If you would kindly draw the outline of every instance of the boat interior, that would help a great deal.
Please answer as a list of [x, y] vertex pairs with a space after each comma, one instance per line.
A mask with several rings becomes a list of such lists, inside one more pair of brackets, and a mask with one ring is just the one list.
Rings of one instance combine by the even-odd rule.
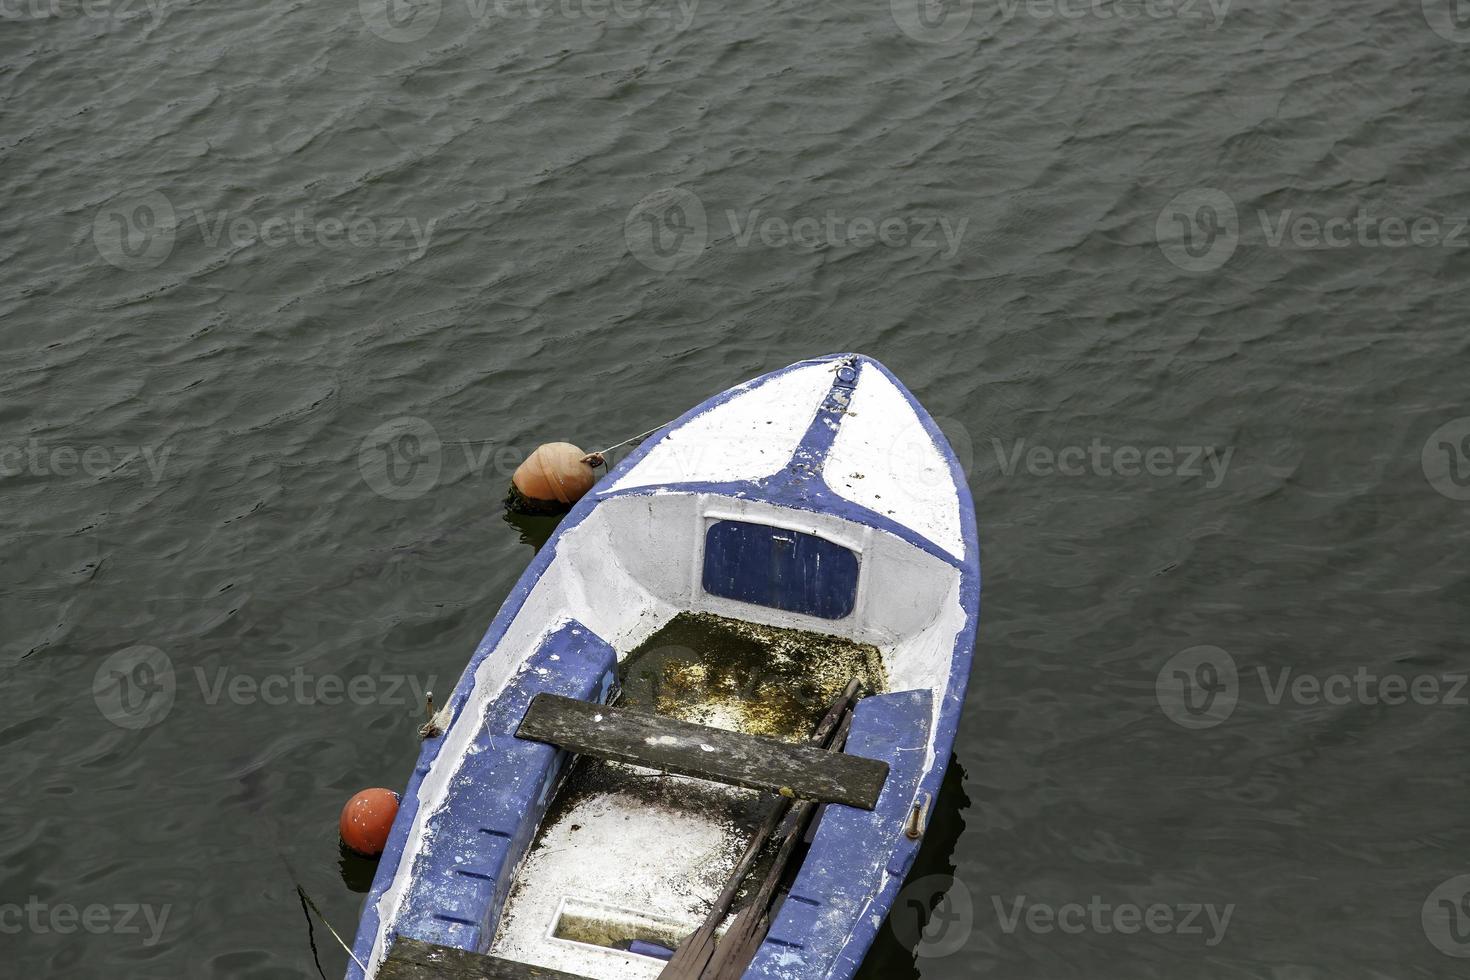
[[[774, 799], [768, 793], [612, 761], [579, 757], [552, 802], [514, 882], [490, 953], [505, 958], [595, 976], [614, 963], [620, 976], [656, 972], [681, 941], [697, 928]], [[827, 707], [852, 677], [859, 680], [865, 692], [880, 693], [887, 688], [878, 648], [827, 635], [763, 626], [703, 613], [681, 613], [620, 662], [618, 705], [726, 730], [798, 743], [808, 740]], [[757, 879], [772, 859], [768, 853], [749, 880]], [[740, 911], [745, 895], [738, 892], [731, 914]]]
[[[835, 693], [856, 676], [866, 691], [853, 735], [870, 741], [863, 753], [895, 763], [884, 806], [901, 808], [897, 816], [852, 811], [818, 825], [852, 822], [827, 834], [878, 855], [839, 916], [828, 896], [811, 899], [840, 934], [887, 878], [881, 859], [934, 756], [933, 736], [964, 617], [957, 564], [898, 535], [836, 516], [718, 494], [665, 492], [611, 496], [560, 535], [548, 565], [529, 587], [502, 636], [488, 636], [471, 667], [474, 689], [457, 710], [481, 718], [480, 725], [452, 725], [438, 751], [460, 757], [457, 766], [422, 767], [411, 790], [419, 806], [399, 874], [370, 911], [391, 919], [394, 933], [585, 977], [631, 980], [658, 976], [670, 949], [702, 923], [771, 796], [752, 789], [615, 762], [582, 759], [570, 766], [568, 753], [514, 736], [537, 692], [631, 707], [719, 729], [795, 742], [805, 740]], [[806, 871], [829, 878], [848, 860], [830, 844]]]

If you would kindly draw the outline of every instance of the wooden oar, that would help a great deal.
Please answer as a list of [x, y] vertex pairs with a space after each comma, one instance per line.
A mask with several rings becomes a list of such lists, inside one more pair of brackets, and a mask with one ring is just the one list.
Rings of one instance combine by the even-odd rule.
[[[716, 931], [728, 912], [745, 877], [791, 807], [791, 801], [781, 797], [756, 831], [730, 878], [704, 921], [697, 930], [684, 940], [659, 975], [659, 980], [695, 980], [706, 968], [715, 949]], [[811, 744], [827, 746], [850, 710], [860, 686], [858, 679], [854, 677], [832, 703], [811, 737]]]
[[[769, 929], [769, 908], [776, 889], [783, 878], [798, 845], [802, 843], [819, 805], [810, 801], [803, 801], [795, 806], [787, 819], [774, 862], [749, 903], [738, 915], [712, 954], [708, 965], [699, 976], [701, 980], [737, 980], [745, 971]], [[847, 714], [829, 744], [830, 751], [837, 752], [843, 750], [852, 721], [852, 714]]]

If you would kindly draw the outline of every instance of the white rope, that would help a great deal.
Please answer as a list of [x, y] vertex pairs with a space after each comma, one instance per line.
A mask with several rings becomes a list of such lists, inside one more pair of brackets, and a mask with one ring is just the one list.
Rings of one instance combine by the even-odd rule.
[[642, 433], [603, 449], [586, 454], [581, 461], [595, 467], [606, 463], [605, 455], [614, 450], [643, 439], [665, 427], [668, 423], [663, 423]]
[[670, 423], [665, 422], [640, 434], [588, 455], [604, 455], [607, 453], [633, 442], [643, 439]]
[[363, 970], [364, 976], [367, 976], [367, 968], [355, 955], [352, 949], [342, 938], [332, 926], [325, 916], [305, 892], [300, 884], [296, 882], [296, 887], [299, 894], [304, 901], [316, 914], [330, 934], [336, 939], [350, 958]]

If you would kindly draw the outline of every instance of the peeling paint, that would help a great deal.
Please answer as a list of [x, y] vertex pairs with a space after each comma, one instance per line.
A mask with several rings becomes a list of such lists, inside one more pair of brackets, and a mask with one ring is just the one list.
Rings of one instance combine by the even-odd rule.
[[[905, 750], [903, 768], [928, 791], [935, 790], [949, 752], [968, 673], [978, 607], [979, 572], [973, 513], [961, 470], [924, 411], [885, 369], [868, 358], [840, 355], [798, 365], [726, 392], [687, 414], [621, 464], [565, 521], [516, 586], [481, 642], [445, 708], [454, 715], [442, 738], [426, 742], [359, 928], [357, 953], [374, 973], [395, 930], [408, 882], [423, 868], [448, 869], [454, 842], [437, 832], [451, 788], [459, 783], [485, 713], [518, 682], [517, 672], [543, 632], [572, 615], [623, 655], [625, 681], [638, 685], [628, 668], [649, 652], [651, 634], [684, 610], [718, 612], [771, 625], [734, 627], [789, 633], [806, 645], [790, 649], [768, 643], [757, 670], [699, 670], [703, 656], [684, 656], [685, 671], [660, 672], [650, 703], [671, 703], [691, 721], [796, 740], [827, 701], [827, 679], [809, 679], [800, 691], [780, 681], [785, 660], [799, 656], [822, 662], [824, 641], [850, 646], [837, 677], [861, 673], [875, 690], [932, 691], [932, 739], [921, 761]], [[643, 879], [628, 870], [672, 847], [689, 869], [664, 881], [686, 890], [642, 903], [608, 902], [609, 916], [670, 906], [697, 921], [748, 837], [755, 794], [629, 767], [578, 764], [552, 810], [575, 801], [577, 780], [609, 779], [583, 800], [616, 800], [601, 817], [607, 838], [625, 845], [618, 860], [587, 847], [586, 824], [544, 821], [570, 835], [561, 843], [544, 834], [521, 868], [556, 864], [625, 892]], [[826, 621], [704, 593], [697, 572], [704, 529], [716, 514], [829, 536], [862, 554], [856, 611], [846, 619]], [[863, 899], [822, 913], [838, 932], [820, 958], [797, 955], [783, 976], [847, 980], [868, 947], [906, 867], [895, 844], [894, 880], [874, 866], [842, 880], [861, 883]], [[608, 980], [656, 976], [661, 963], [609, 948], [579, 973]], [[847, 364], [860, 364], [853, 399], [863, 413], [841, 408], [849, 394], [826, 383]], [[537, 942], [586, 949], [589, 944], [547, 936], [560, 904], [541, 915]], [[831, 637], [790, 628], [817, 625], [842, 633]], [[880, 860], [887, 846], [879, 834], [866, 847]], [[743, 430], [746, 421], [775, 415], [772, 425]], [[528, 904], [508, 919], [537, 920]], [[827, 377], [815, 385], [807, 377], [814, 367]]]
[[[591, 977], [654, 977], [663, 964], [617, 949], [633, 938], [669, 945], [670, 923], [681, 927], [674, 944], [697, 927], [726, 881], [770, 800], [751, 791], [619, 764], [582, 759], [555, 800], [519, 873], [491, 951], [497, 955]], [[714, 615], [683, 613], [623, 659], [621, 705], [733, 730], [792, 740], [806, 740], [833, 697], [855, 675], [871, 688], [882, 689], [884, 675], [878, 648], [822, 634], [757, 625]], [[562, 908], [572, 902], [581, 910], [569, 924]], [[632, 909], [656, 923], [639, 930]], [[650, 736], [648, 744], [675, 742], [669, 736]], [[611, 910], [599, 919], [596, 908]]]

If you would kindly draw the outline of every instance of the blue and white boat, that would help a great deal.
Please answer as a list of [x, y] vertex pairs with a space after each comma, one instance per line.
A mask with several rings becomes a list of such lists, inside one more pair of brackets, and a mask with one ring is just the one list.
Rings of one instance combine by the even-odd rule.
[[[376, 976], [396, 939], [405, 937], [597, 980], [652, 980], [664, 969], [667, 950], [704, 921], [750, 828], [731, 823], [716, 797], [760, 802], [758, 791], [681, 776], [657, 777], [688, 782], [688, 805], [654, 805], [612, 782], [565, 807], [556, 804], [576, 756], [515, 735], [533, 697], [546, 692], [595, 703], [617, 696], [622, 661], [678, 615], [697, 614], [877, 648], [883, 687], [856, 703], [844, 752], [888, 763], [888, 773], [872, 809], [827, 802], [786, 894], [744, 975], [745, 980], [837, 980], [852, 977], [881, 927], [919, 848], [923, 825], [951, 755], [970, 670], [979, 610], [980, 569], [972, 499], [956, 456], [930, 415], [883, 365], [863, 355], [838, 354], [800, 362], [716, 395], [649, 437], [578, 502], [520, 579], [481, 641], [443, 711], [443, 734], [425, 739], [360, 920], [349, 979]], [[740, 731], [740, 713], [710, 712], [704, 724]]]

